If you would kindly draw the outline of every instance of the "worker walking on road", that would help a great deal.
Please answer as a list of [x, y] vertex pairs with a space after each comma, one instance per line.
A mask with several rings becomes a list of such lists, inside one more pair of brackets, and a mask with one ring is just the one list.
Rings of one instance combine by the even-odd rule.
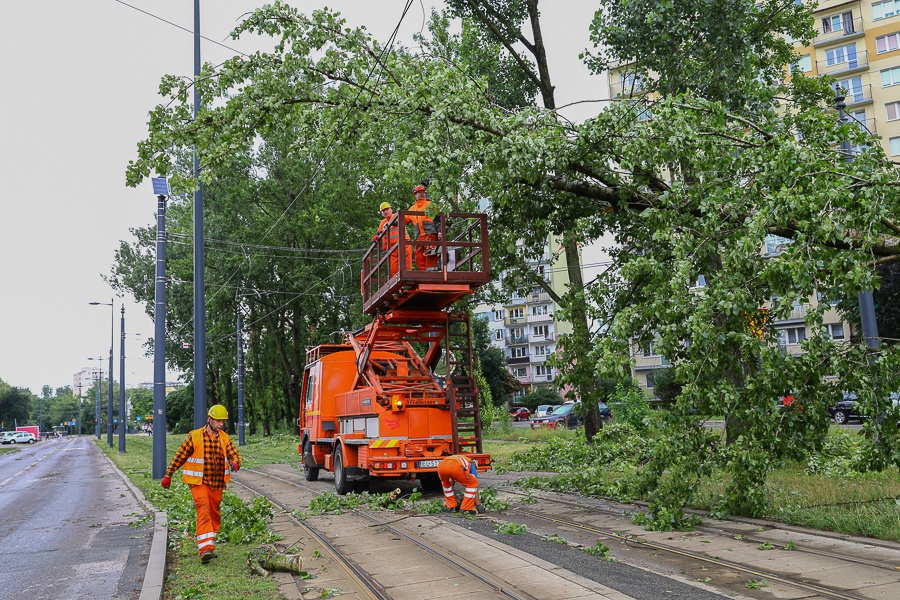
[[[438, 475], [440, 479], [445, 499], [446, 510], [460, 510], [464, 513], [475, 515], [484, 512], [483, 506], [478, 502], [479, 498], [477, 472], [477, 464], [463, 455], [452, 455], [444, 458], [438, 466]], [[457, 500], [452, 487], [456, 481], [464, 487], [464, 493], [461, 507], [457, 507]]]
[[182, 473], [182, 481], [190, 486], [196, 510], [196, 538], [201, 561], [205, 564], [216, 557], [214, 551], [217, 533], [221, 523], [221, 512], [220, 507], [224, 490], [232, 472], [240, 468], [242, 458], [229, 437], [222, 429], [228, 418], [227, 410], [221, 405], [214, 405], [209, 409], [207, 424], [202, 428], [191, 431], [176, 453], [161, 482], [163, 488], [168, 489], [171, 484], [171, 477], [181, 466], [186, 465]]
[[[390, 250], [399, 243], [399, 234], [401, 230], [399, 222], [395, 222], [389, 229], [387, 233], [382, 236], [381, 247], [384, 252], [390, 252], [389, 259], [389, 271], [391, 278], [397, 273], [399, 264], [398, 255], [399, 249]], [[372, 239], [373, 243], [377, 243], [378, 237], [382, 233], [394, 217], [392, 208], [388, 202], [383, 202], [380, 206], [380, 211], [383, 218], [379, 225], [376, 233]], [[406, 270], [412, 270], [412, 259], [411, 246], [405, 245], [405, 266]], [[405, 240], [409, 240], [409, 236], [403, 226], [402, 231]]]
[[[438, 231], [433, 219], [424, 214], [416, 216], [406, 216], [405, 224], [412, 223], [415, 230], [414, 239], [418, 241], [438, 241]], [[415, 258], [416, 268], [421, 271], [438, 267], [438, 257], [433, 251], [434, 246], [428, 245], [415, 245]], [[431, 203], [426, 196], [426, 186], [418, 185], [413, 190], [415, 202], [408, 210], [423, 213], [425, 213]]]

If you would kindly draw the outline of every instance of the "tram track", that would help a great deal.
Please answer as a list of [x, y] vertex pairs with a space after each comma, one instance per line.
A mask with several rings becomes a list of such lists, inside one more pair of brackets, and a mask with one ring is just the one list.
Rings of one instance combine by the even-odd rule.
[[[827, 587], [797, 578], [714, 556], [651, 540], [608, 527], [600, 527], [568, 518], [550, 515], [518, 506], [503, 511], [509, 516], [518, 516], [550, 524], [554, 528], [582, 531], [637, 548], [647, 549], [722, 568], [772, 582], [777, 582], [795, 589], [837, 600], [865, 600], [866, 596]], [[896, 576], [900, 565], [855, 556], [850, 554], [796, 545], [789, 547], [772, 544], [772, 548], [790, 550], [793, 554], [810, 556], [878, 569]], [[575, 509], [577, 513], [589, 519], [592, 515], [605, 515], [622, 518], [629, 518], [629, 510], [579, 501], [544, 497], [540, 499], [544, 507], [548, 503]], [[772, 542], [765, 538], [736, 533], [711, 526], [699, 526], [696, 531], [757, 547]], [[532, 494], [508, 487], [495, 485], [494, 488], [506, 494], [523, 498], [532, 497]]]
[[[346, 513], [368, 522], [368, 526], [377, 528], [430, 556], [444, 565], [444, 570], [454, 571], [461, 577], [479, 582], [486, 593], [511, 600], [540, 600], [536, 596], [515, 587], [454, 552], [419, 539], [394, 524], [405, 519], [411, 515], [406, 515], [394, 520], [383, 520], [367, 511], [353, 510]], [[350, 557], [323, 532], [295, 516], [296, 507], [292, 508], [269, 490], [249, 482], [231, 480], [254, 494], [266, 496], [280, 511], [289, 517], [292, 523], [319, 541], [329, 554], [360, 587], [366, 590], [367, 598], [380, 600], [393, 597], [378, 580], [376, 576], [370, 575], [366, 567]], [[255, 469], [243, 469], [243, 473], [265, 478], [291, 488], [317, 495], [322, 492], [321, 488]], [[428, 578], [435, 579], [435, 572], [433, 568]], [[437, 579], [448, 577], [441, 575]]]

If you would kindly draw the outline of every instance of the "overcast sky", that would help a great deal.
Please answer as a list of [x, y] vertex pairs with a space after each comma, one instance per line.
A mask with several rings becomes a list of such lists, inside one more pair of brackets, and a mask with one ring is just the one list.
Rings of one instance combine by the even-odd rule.
[[[159, 101], [158, 84], [163, 74], [193, 76], [193, 4], [192, 0], [89, 0], [81, 2], [11, 2], [4, 6], [0, 52], [4, 58], [2, 94], [0, 98], [0, 195], [0, 251], [2, 270], [0, 286], [0, 380], [39, 394], [44, 384], [55, 388], [73, 384], [74, 373], [93, 364], [87, 357], [102, 357], [105, 372], [110, 343], [110, 307], [89, 305], [90, 301], [109, 302], [114, 293], [101, 277], [110, 272], [120, 240], [132, 240], [129, 229], [155, 224], [156, 200], [149, 181], [134, 189], [124, 186], [124, 170], [146, 132], [147, 114]], [[543, 1], [543, 24], [558, 104], [605, 97], [605, 82], [589, 75], [576, 56], [589, 45], [588, 26], [598, 0]], [[153, 322], [131, 297], [115, 298], [114, 378], [119, 381], [120, 305], [126, 308], [126, 387], [153, 380], [153, 360], [144, 356], [143, 341], [154, 335]], [[293, 5], [305, 12], [327, 5], [343, 13], [351, 25], [363, 25], [379, 39], [386, 42], [401, 16], [405, 0], [344, 0], [329, 2], [294, 0]], [[201, 35], [246, 53], [260, 49], [265, 43], [257, 39], [232, 41], [227, 35], [244, 14], [265, 3], [255, 0], [201, 0]], [[399, 40], [409, 47], [435, 2], [416, 1], [402, 23]], [[219, 63], [234, 53], [205, 39], [201, 45], [201, 60]]]

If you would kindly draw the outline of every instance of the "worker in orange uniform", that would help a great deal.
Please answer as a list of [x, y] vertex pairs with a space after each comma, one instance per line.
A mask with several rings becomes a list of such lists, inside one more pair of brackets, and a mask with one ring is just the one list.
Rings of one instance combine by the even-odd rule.
[[[422, 241], [438, 241], [438, 230], [433, 220], [426, 215], [412, 216], [408, 215], [405, 219], [406, 224], [412, 223], [415, 231], [415, 240]], [[415, 245], [415, 258], [416, 268], [421, 271], [438, 267], [438, 256], [430, 252], [426, 255], [426, 251], [435, 247], [428, 245]], [[413, 191], [415, 202], [408, 210], [424, 213], [431, 203], [426, 196], [426, 187], [418, 184]]]
[[[376, 243], [378, 238], [393, 218], [393, 213], [392, 208], [388, 202], [383, 202], [380, 206], [380, 211], [383, 217], [379, 225], [376, 233], [371, 240]], [[398, 243], [400, 228], [399, 223], [394, 223], [389, 229], [388, 233], [382, 238], [381, 246], [385, 253]], [[391, 278], [398, 272], [398, 250], [393, 250], [389, 256], [389, 269]], [[412, 270], [412, 247], [406, 244], [405, 249], [405, 266], [406, 270]], [[409, 237], [404, 226], [403, 231], [404, 239], [409, 241]]]
[[223, 428], [228, 418], [227, 410], [221, 405], [214, 405], [209, 409], [207, 423], [204, 427], [191, 431], [176, 453], [161, 482], [163, 488], [168, 489], [171, 484], [171, 476], [183, 465], [187, 464], [182, 473], [182, 481], [190, 486], [196, 510], [196, 538], [201, 562], [205, 564], [217, 557], [214, 551], [217, 533], [221, 523], [221, 512], [220, 507], [224, 490], [232, 472], [240, 468], [242, 458]]
[[[444, 458], [438, 466], [438, 473], [445, 498], [445, 506], [448, 511], [455, 511], [460, 510], [464, 513], [475, 515], [484, 512], [484, 508], [479, 501], [477, 470], [477, 464], [463, 455], [452, 455]], [[457, 500], [452, 487], [456, 481], [464, 487], [464, 493], [461, 507], [457, 507]]]

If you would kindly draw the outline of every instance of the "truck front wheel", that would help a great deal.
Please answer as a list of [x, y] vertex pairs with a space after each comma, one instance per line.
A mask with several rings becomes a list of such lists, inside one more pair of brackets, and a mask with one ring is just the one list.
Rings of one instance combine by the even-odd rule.
[[318, 480], [319, 472], [319, 467], [315, 467], [309, 466], [309, 463], [314, 462], [312, 454], [310, 441], [306, 440], [303, 445], [303, 452], [302, 456], [304, 468], [304, 476], [306, 481], [313, 482]]
[[352, 483], [348, 480], [344, 462], [343, 453], [340, 444], [338, 444], [335, 450], [334, 459], [334, 479], [336, 492], [340, 495], [344, 495], [352, 491], [353, 487]]

